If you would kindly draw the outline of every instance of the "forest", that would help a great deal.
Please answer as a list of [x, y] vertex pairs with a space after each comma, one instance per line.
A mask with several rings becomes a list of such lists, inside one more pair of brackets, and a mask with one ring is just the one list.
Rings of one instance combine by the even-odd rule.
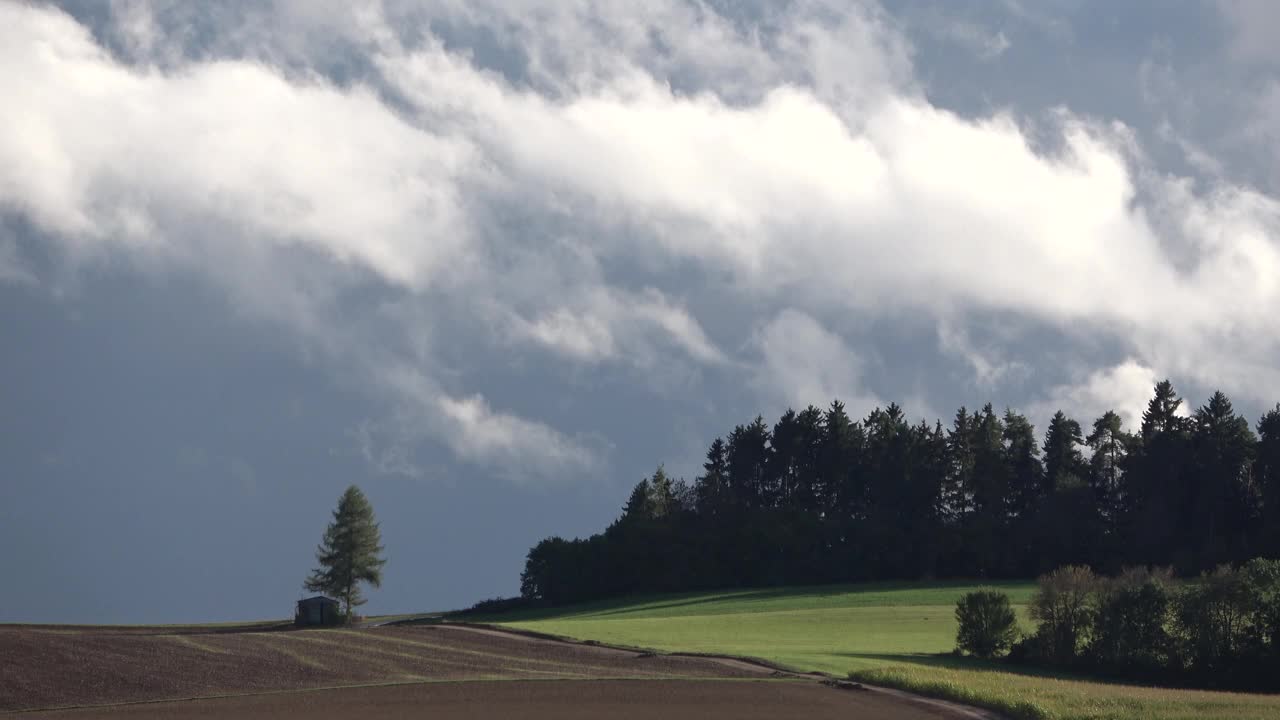
[[1086, 426], [1058, 411], [1040, 439], [1026, 417], [1011, 410], [961, 408], [949, 424], [910, 421], [898, 404], [876, 409], [863, 419], [850, 418], [841, 402], [784, 413], [771, 428], [761, 416], [709, 444], [702, 473], [690, 483], [669, 477], [662, 466], [635, 486], [618, 517], [607, 529], [586, 539], [545, 538], [529, 551], [520, 584], [523, 601], [556, 604], [630, 593], [879, 580], [954, 578], [1030, 578], [1064, 565], [1085, 565], [1105, 575], [1130, 567], [1168, 566], [1184, 577], [1253, 558], [1280, 556], [1280, 404], [1251, 426], [1222, 392], [1215, 392], [1204, 405], [1188, 413], [1168, 380], [1158, 383], [1137, 428], [1127, 429], [1116, 412], [1107, 412]]

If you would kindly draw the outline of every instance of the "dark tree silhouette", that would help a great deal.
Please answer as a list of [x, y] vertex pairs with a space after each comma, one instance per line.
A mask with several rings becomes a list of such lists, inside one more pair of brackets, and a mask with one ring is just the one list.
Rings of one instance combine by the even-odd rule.
[[1199, 554], [1195, 563], [1201, 566], [1213, 566], [1239, 556], [1246, 550], [1259, 510], [1257, 491], [1253, 481], [1253, 463], [1257, 441], [1246, 419], [1236, 415], [1229, 399], [1220, 391], [1213, 394], [1206, 405], [1196, 410], [1192, 418], [1194, 471], [1196, 482], [1189, 487], [1182, 518], [1189, 523], [1186, 527], [1199, 527]]
[[[1094, 422], [1091, 432], [1086, 441], [1092, 453], [1089, 462], [1089, 482], [1094, 498], [1094, 504], [1103, 526], [1100, 541], [1100, 552], [1103, 557], [1119, 559], [1119, 546], [1122, 515], [1126, 503], [1124, 470], [1127, 464], [1129, 449], [1134, 445], [1135, 439], [1124, 431], [1121, 418], [1114, 411], [1108, 411]], [[1113, 570], [1118, 569], [1119, 563], [1111, 562], [1106, 569]]]
[[1113, 573], [1125, 565], [1174, 565], [1181, 574], [1196, 574], [1222, 563], [1280, 554], [1280, 405], [1260, 420], [1257, 438], [1221, 392], [1188, 417], [1170, 382], [1156, 384], [1138, 433], [1129, 435], [1114, 411], [1095, 419], [1086, 438], [1080, 424], [1059, 411], [1050, 421], [1040, 443], [1028, 418], [1009, 409], [998, 415], [989, 403], [975, 414], [961, 407], [947, 429], [939, 422], [911, 422], [896, 403], [873, 411], [860, 421], [849, 417], [843, 404], [786, 412], [770, 427], [761, 416], [711, 443], [700, 474], [690, 486], [669, 476], [661, 466], [633, 488], [619, 518], [602, 533], [577, 541], [551, 537], [529, 550], [521, 591], [530, 600], [559, 603], [623, 593], [923, 577], [1029, 577], [1071, 563]]
[[1189, 563], [1185, 542], [1180, 542], [1179, 537], [1186, 529], [1179, 526], [1188, 505], [1190, 443], [1189, 420], [1178, 413], [1182, 402], [1167, 379], [1156, 384], [1155, 394], [1143, 415], [1139, 436], [1130, 454], [1130, 468], [1127, 474], [1125, 545], [1128, 549], [1127, 562], [1136, 565], [1164, 565], [1173, 562]]
[[1257, 428], [1259, 439], [1255, 469], [1255, 479], [1260, 489], [1263, 513], [1262, 522], [1257, 542], [1260, 550], [1270, 557], [1280, 556], [1280, 403], [1274, 408], [1267, 412], [1259, 422]]

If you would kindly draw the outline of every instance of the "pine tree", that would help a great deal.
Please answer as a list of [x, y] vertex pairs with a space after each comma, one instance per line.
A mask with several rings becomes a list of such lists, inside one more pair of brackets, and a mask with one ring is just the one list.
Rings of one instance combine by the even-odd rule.
[[1170, 381], [1166, 379], [1157, 383], [1154, 390], [1154, 395], [1142, 417], [1141, 435], [1144, 442], [1149, 442], [1162, 433], [1170, 434], [1185, 430], [1187, 421], [1177, 413], [1183, 401], [1177, 395]]
[[1034, 427], [1026, 417], [1007, 409], [1004, 416], [1003, 440], [1005, 444], [1009, 490], [1006, 500], [1006, 511], [1011, 518], [1028, 518], [1040, 503], [1044, 482], [1045, 468], [1039, 457], [1040, 451], [1035, 440]]
[[857, 504], [856, 499], [861, 497], [860, 484], [860, 468], [863, 437], [861, 426], [850, 419], [843, 404], [836, 399], [823, 416], [822, 425], [823, 434], [819, 442], [819, 489], [821, 512], [842, 519], [852, 515]]
[[915, 577], [932, 577], [938, 572], [939, 558], [945, 549], [950, 530], [946, 526], [947, 498], [946, 494], [950, 468], [947, 434], [939, 420], [931, 428], [922, 420], [916, 429], [916, 444], [912, 466], [914, 515], [915, 519], [913, 532], [918, 549], [918, 564]]
[[797, 484], [803, 452], [802, 444], [804, 440], [800, 430], [797, 413], [789, 407], [773, 427], [769, 451], [766, 457], [766, 469], [762, 495], [767, 506], [784, 507], [789, 504]]
[[1004, 511], [1007, 517], [1008, 533], [1004, 548], [1007, 558], [1004, 569], [1022, 572], [1018, 568], [1033, 568], [1032, 562], [1036, 517], [1043, 504], [1044, 468], [1040, 458], [1040, 449], [1035, 437], [1034, 427], [1025, 416], [1006, 408], [1003, 420], [1003, 438], [1008, 486]]
[[727, 453], [730, 491], [734, 504], [741, 508], [758, 508], [765, 503], [766, 468], [771, 432], [761, 416], [757, 416], [749, 425], [735, 427], [729, 437]]
[[652, 517], [651, 493], [648, 479], [644, 478], [635, 485], [623, 507], [621, 521], [631, 519], [648, 519]]
[[1043, 446], [1046, 474], [1045, 491], [1042, 508], [1036, 521], [1038, 573], [1066, 564], [1096, 562], [1103, 554], [1106, 527], [1104, 518], [1098, 507], [1093, 488], [1088, 484], [1089, 468], [1080, 449], [1084, 443], [1083, 432], [1079, 423], [1059, 411], [1050, 419]]
[[678, 503], [675, 493], [675, 485], [666, 473], [663, 465], [659, 465], [654, 474], [648, 483], [649, 505], [650, 516], [654, 518], [662, 518], [676, 512]]
[[1127, 496], [1129, 479], [1125, 474], [1130, 446], [1134, 445], [1135, 439], [1124, 430], [1121, 417], [1112, 411], [1107, 411], [1092, 424], [1092, 431], [1085, 441], [1092, 451], [1089, 463], [1089, 481], [1098, 515], [1101, 519], [1105, 540], [1103, 546], [1106, 550], [1105, 554], [1118, 564], [1120, 533], [1123, 526], [1124, 512], [1128, 502]]
[[1236, 414], [1228, 397], [1220, 391], [1213, 394], [1206, 405], [1197, 409], [1192, 419], [1195, 481], [1188, 489], [1187, 503], [1183, 512], [1183, 527], [1200, 529], [1199, 561], [1204, 570], [1226, 561], [1240, 561], [1246, 559], [1247, 542], [1258, 513], [1258, 500], [1252, 474], [1256, 439], [1246, 419]]
[[957, 411], [947, 439], [950, 464], [945, 503], [947, 510], [947, 517], [952, 523], [957, 525], [964, 521], [973, 510], [973, 475], [975, 463], [974, 443], [973, 442], [975, 421], [964, 406]]
[[909, 462], [912, 442], [911, 431], [901, 407], [892, 403], [886, 408], [873, 410], [864, 422], [867, 431], [865, 460], [868, 471], [866, 519], [863, 528], [864, 566], [875, 576], [893, 577], [909, 571], [911, 543], [909, 523], [916, 519], [911, 517], [911, 479]]
[[1093, 422], [1092, 431], [1085, 441], [1092, 451], [1089, 463], [1089, 480], [1102, 513], [1109, 523], [1118, 522], [1124, 487], [1124, 467], [1129, 447], [1133, 442], [1132, 437], [1123, 430], [1122, 419], [1114, 412], [1110, 410]]
[[989, 403], [974, 417], [973, 436], [974, 461], [971, 493], [975, 510], [968, 520], [968, 537], [976, 562], [976, 571], [982, 577], [1003, 572], [1002, 562], [1007, 555], [1007, 523], [1006, 500], [1009, 490], [1008, 466], [1003, 441], [1004, 425]]
[[1078, 422], [1057, 411], [1051, 420], [1044, 441], [1044, 452], [1047, 489], [1050, 493], [1062, 482], [1069, 478], [1083, 480], [1086, 475], [1086, 465], [1079, 447], [1083, 444], [1082, 429]]
[[[786, 476], [789, 481], [782, 494], [782, 506], [798, 511], [816, 513], [821, 511], [821, 465], [823, 428], [823, 412], [811, 404], [796, 415], [793, 434], [790, 440], [789, 457], [791, 464], [790, 473]], [[776, 427], [772, 443], [775, 449], [780, 447]]]
[[981, 412], [974, 417], [973, 435], [974, 469], [972, 480], [972, 494], [977, 512], [986, 515], [989, 521], [996, 524], [1003, 523], [1005, 512], [1005, 501], [1008, 491], [1008, 466], [1005, 455], [1003, 422], [994, 412], [991, 404], [987, 403]]
[[727, 444], [718, 436], [712, 443], [706, 454], [706, 461], [703, 465], [703, 474], [696, 479], [694, 491], [698, 511], [709, 516], [719, 515], [728, 498], [728, 473]]
[[1259, 441], [1254, 473], [1262, 495], [1264, 518], [1261, 541], [1261, 549], [1273, 557], [1280, 556], [1280, 403], [1275, 408], [1267, 412], [1260, 420], [1257, 426]]
[[317, 560], [320, 564], [305, 581], [304, 586], [308, 591], [325, 593], [343, 601], [346, 616], [350, 619], [354, 608], [366, 602], [360, 588], [360, 583], [368, 583], [375, 587], [381, 587], [382, 569], [387, 561], [381, 555], [384, 549], [380, 542], [380, 532], [371, 505], [358, 487], [351, 485], [342, 495], [317, 551]]
[[1180, 527], [1183, 511], [1189, 503], [1188, 487], [1191, 455], [1189, 422], [1178, 412], [1182, 402], [1169, 380], [1163, 380], [1155, 385], [1153, 397], [1143, 415], [1138, 441], [1134, 444], [1127, 490], [1126, 511], [1128, 562], [1140, 564], [1166, 564], [1172, 561], [1183, 562], [1185, 557], [1174, 558], [1177, 550], [1186, 546], [1177, 537], [1186, 530]]

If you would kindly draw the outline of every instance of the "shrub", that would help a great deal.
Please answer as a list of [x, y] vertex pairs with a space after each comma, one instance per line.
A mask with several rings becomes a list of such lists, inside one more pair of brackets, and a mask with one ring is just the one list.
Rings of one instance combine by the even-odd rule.
[[460, 616], [499, 614], [529, 608], [534, 604], [527, 598], [518, 596], [509, 598], [499, 597], [482, 600], [476, 603], [469, 608], [459, 611], [453, 614]]
[[1241, 570], [1250, 607], [1247, 631], [1250, 644], [1255, 652], [1263, 657], [1270, 657], [1273, 662], [1280, 659], [1280, 560], [1256, 558], [1245, 565]]
[[1171, 639], [1166, 629], [1170, 614], [1172, 596], [1168, 586], [1170, 575], [1168, 571], [1156, 572], [1130, 569], [1114, 580], [1100, 583], [1097, 591], [1089, 653], [1093, 661], [1105, 668], [1122, 671], [1126, 673], [1155, 674], [1166, 668], [1170, 659]]
[[1082, 566], [1065, 566], [1039, 578], [1037, 591], [1033, 596], [1029, 610], [1031, 617], [1041, 623], [1037, 633], [1047, 659], [1056, 663], [1067, 664], [1074, 662], [1088, 637], [1092, 619], [1092, 598], [1098, 580], [1090, 568]]
[[1239, 674], [1238, 680], [1251, 686], [1272, 691], [1280, 690], [1280, 561], [1257, 558], [1244, 565], [1240, 570], [1248, 604], [1243, 653], [1243, 672]]
[[957, 636], [957, 648], [982, 658], [990, 658], [1009, 649], [1016, 636], [1016, 616], [1007, 595], [993, 589], [980, 589], [962, 596], [957, 605], [956, 615], [959, 625]]
[[1175, 603], [1175, 624], [1178, 630], [1184, 658], [1193, 669], [1204, 675], [1220, 674], [1232, 665], [1246, 644], [1248, 626], [1250, 618], [1250, 594], [1242, 574], [1225, 565], [1184, 587]]
[[1051, 659], [1044, 639], [1038, 632], [1024, 636], [1012, 645], [1007, 658], [1010, 662], [1026, 664], [1047, 664]]

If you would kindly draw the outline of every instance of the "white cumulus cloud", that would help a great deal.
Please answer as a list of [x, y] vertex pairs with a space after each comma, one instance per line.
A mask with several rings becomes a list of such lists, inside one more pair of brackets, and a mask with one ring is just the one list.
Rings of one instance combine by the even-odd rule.
[[[919, 371], [912, 357], [869, 369], [854, 334], [879, 317], [908, 317], [941, 331], [941, 346], [993, 389], [1034, 360], [1013, 329], [997, 352], [973, 344], [963, 325], [975, 314], [1002, 316], [1061, 340], [1074, 381], [1045, 392], [1085, 414], [1114, 406], [1129, 414], [1157, 371], [1268, 405], [1280, 396], [1276, 369], [1280, 211], [1270, 195], [1220, 180], [1198, 185], [1153, 168], [1134, 129], [1070, 111], [1030, 119], [1007, 111], [972, 119], [933, 105], [917, 87], [906, 41], [873, 5], [803, 2], [767, 9], [755, 22], [729, 18], [703, 4], [487, 3], [269, 4], [241, 19], [214, 14], [200, 42], [183, 34], [183, 17], [204, 7], [120, 5], [111, 28], [97, 34], [55, 9], [0, 0], [0, 212], [21, 216], [65, 259], [88, 266], [105, 257], [126, 257], [162, 273], [171, 266], [206, 274], [241, 308], [296, 331], [418, 414], [423, 433], [462, 460], [512, 475], [586, 475], [601, 464], [600, 447], [576, 431], [506, 411], [502, 399], [475, 393], [470, 364], [439, 351], [462, 340], [489, 353], [539, 350], [578, 366], [649, 371], [668, 355], [751, 386], [763, 401], [803, 404], [842, 396], [854, 408], [878, 401], [872, 373]], [[12, 243], [0, 243], [0, 276], [22, 266]], [[486, 37], [485, 52], [456, 43], [469, 33]], [[815, 318], [845, 318], [836, 333]]]

